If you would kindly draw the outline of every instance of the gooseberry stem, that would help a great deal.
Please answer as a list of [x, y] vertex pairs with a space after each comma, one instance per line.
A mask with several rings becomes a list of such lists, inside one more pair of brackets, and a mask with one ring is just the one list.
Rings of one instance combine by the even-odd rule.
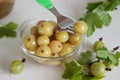
[[111, 71], [111, 69], [110, 68], [106, 68], [106, 71]]
[[20, 61], [24, 63], [25, 63], [26, 59], [24, 58]]
[[97, 60], [92, 62], [89, 64], [89, 68], [93, 63], [97, 62], [100, 62], [100, 60]]
[[103, 40], [102, 36], [100, 39], [99, 37], [99, 41], [102, 41]]
[[113, 52], [119, 49], [120, 46], [116, 46], [118, 47], [113, 48]]

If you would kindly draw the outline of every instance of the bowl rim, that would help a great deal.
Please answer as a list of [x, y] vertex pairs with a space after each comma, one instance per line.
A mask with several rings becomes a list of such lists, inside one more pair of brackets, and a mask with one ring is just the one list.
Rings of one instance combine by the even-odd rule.
[[[30, 22], [34, 20], [38, 15], [34, 15], [36, 16], [33, 16], [25, 20], [19, 27], [17, 31], [17, 38], [19, 45], [21, 48], [24, 54], [29, 55], [27, 56], [38, 58], [44, 60], [60, 60], [64, 59], [68, 57], [70, 57], [75, 54], [79, 53], [82, 46], [85, 40], [85, 34], [81, 35], [83, 36], [83, 42], [82, 40], [81, 44], [79, 44], [77, 48], [74, 50], [73, 51], [73, 52], [67, 54], [62, 56], [56, 57], [46, 57], [38, 56], [34, 54], [32, 53], [34, 52], [31, 52], [26, 49], [25, 48], [23, 44], [22, 43], [22, 38], [21, 38], [25, 29], [21, 32], [22, 28], [25, 24], [25, 23], [30, 21]], [[28, 25], [27, 23], [26, 25]], [[21, 33], [22, 33], [22, 34], [21, 35]]]

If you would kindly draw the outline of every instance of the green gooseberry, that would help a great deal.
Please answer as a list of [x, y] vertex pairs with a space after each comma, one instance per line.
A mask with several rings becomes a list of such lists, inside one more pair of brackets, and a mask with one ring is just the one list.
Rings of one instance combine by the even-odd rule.
[[104, 44], [101, 37], [98, 42], [97, 40], [93, 45], [93, 48], [95, 51], [100, 48], [104, 47]]
[[18, 74], [22, 72], [24, 69], [24, 65], [25, 59], [21, 60], [23, 61], [17, 60], [13, 61], [10, 65], [10, 72], [14, 74]]

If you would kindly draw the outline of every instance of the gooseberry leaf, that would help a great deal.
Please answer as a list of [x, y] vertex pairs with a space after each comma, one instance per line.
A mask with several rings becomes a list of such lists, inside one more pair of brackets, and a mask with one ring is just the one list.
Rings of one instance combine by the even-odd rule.
[[116, 57], [112, 54], [108, 54], [110, 55], [108, 57], [110, 61], [115, 65], [119, 62]]
[[89, 65], [87, 64], [91, 63], [92, 59], [93, 56], [91, 51], [87, 50], [89, 51], [83, 52], [81, 52], [80, 57], [77, 61], [79, 64], [84, 65]]
[[108, 51], [102, 50], [97, 50], [97, 57], [108, 59], [107, 58], [109, 54]]
[[86, 14], [85, 14], [79, 19], [85, 21], [86, 22], [88, 26], [87, 37], [90, 37], [96, 30], [97, 29], [101, 29], [105, 26], [109, 26], [111, 22], [112, 18], [109, 13], [113, 11], [114, 9], [120, 5], [120, 0], [101, 0], [103, 1], [96, 2], [92, 2], [88, 3], [86, 9], [87, 9]]
[[82, 67], [79, 65], [81, 64], [77, 65], [79, 64], [73, 61], [70, 62], [65, 64], [65, 70], [62, 76], [62, 78], [67, 79], [72, 79], [73, 77], [71, 76], [75, 76], [79, 75], [79, 73], [77, 74], [75, 73], [80, 72], [82, 71]]
[[18, 25], [16, 24], [18, 23], [10, 22], [5, 25], [2, 25], [0, 28], [0, 38], [5, 37], [3, 36], [10, 37], [16, 37], [16, 31], [14, 30], [16, 30]]
[[91, 12], [87, 14], [86, 14], [83, 20], [87, 23], [88, 27], [87, 36], [90, 37], [88, 36], [92, 35], [96, 28], [102, 28], [102, 22], [98, 14], [94, 13], [95, 12]]

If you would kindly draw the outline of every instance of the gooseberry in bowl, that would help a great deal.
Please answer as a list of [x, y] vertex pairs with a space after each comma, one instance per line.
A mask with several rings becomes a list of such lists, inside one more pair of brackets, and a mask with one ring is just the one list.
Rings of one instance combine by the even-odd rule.
[[[18, 41], [23, 52], [24, 53], [36, 61], [40, 62], [41, 64], [52, 65], [58, 65], [62, 64], [68, 60], [70, 60], [74, 54], [79, 53], [80, 49], [85, 38], [84, 33], [85, 35], [85, 31], [81, 34], [77, 32], [77, 31], [72, 28], [75, 28], [76, 30], [77, 25], [71, 25], [73, 27], [69, 27], [65, 29], [61, 29], [58, 25], [56, 21], [57, 21], [55, 17], [48, 14], [43, 14], [35, 16], [34, 16], [30, 18], [25, 21], [24, 22], [19, 28], [17, 33]], [[86, 26], [85, 22], [81, 27], [84, 27], [84, 24], [86, 29]], [[76, 21], [75, 24], [77, 24], [78, 21]], [[80, 25], [79, 25], [78, 24], [79, 28], [80, 28]], [[80, 24], [80, 21], [79, 23]]]

